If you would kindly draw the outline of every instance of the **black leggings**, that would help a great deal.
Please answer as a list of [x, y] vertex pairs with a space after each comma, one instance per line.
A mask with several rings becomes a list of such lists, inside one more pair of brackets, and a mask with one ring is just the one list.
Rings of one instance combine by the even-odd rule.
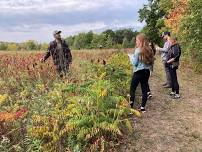
[[130, 88], [130, 100], [132, 103], [131, 102], [131, 107], [133, 107], [135, 100], [135, 94], [137, 87], [139, 83], [141, 84], [142, 96], [142, 101], [141, 106], [144, 107], [145, 107], [147, 100], [147, 94], [149, 86], [148, 83], [149, 78], [150, 74], [150, 73], [149, 69], [146, 69], [138, 71], [133, 74], [132, 80]]
[[171, 83], [172, 91], [176, 93], [177, 94], [179, 94], [179, 85], [177, 77], [177, 69], [179, 68], [175, 67], [173, 69], [171, 65], [169, 68], [169, 70], [171, 78]]

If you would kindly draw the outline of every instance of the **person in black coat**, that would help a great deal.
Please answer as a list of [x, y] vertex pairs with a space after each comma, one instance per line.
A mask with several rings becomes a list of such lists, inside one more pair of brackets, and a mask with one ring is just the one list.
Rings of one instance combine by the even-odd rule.
[[63, 77], [68, 72], [69, 68], [69, 66], [72, 62], [72, 57], [71, 52], [69, 48], [67, 43], [66, 43], [64, 39], [62, 39], [60, 35], [61, 31], [55, 31], [54, 30], [53, 35], [55, 39], [54, 41], [50, 42], [47, 52], [43, 58], [42, 57], [41, 61], [44, 62], [51, 56], [52, 56], [53, 62], [60, 77]]
[[169, 66], [169, 71], [171, 78], [171, 82], [172, 92], [170, 94], [173, 98], [174, 99], [178, 99], [180, 98], [179, 89], [179, 85], [177, 75], [177, 70], [179, 66], [179, 64], [181, 53], [181, 48], [178, 42], [177, 43], [177, 38], [175, 37], [171, 37], [171, 46], [168, 52], [167, 60], [168, 68]]

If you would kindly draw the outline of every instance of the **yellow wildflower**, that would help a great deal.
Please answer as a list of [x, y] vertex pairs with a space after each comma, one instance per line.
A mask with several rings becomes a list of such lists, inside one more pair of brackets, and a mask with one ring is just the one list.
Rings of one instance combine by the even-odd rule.
[[102, 92], [101, 90], [100, 97], [105, 97], [107, 94], [107, 90], [105, 88]]
[[39, 91], [44, 91], [45, 89], [45, 85], [43, 84], [37, 84], [36, 87]]
[[5, 102], [8, 97], [8, 94], [3, 94], [5, 95], [0, 95], [0, 105]]
[[24, 97], [25, 98], [29, 96], [29, 91], [27, 90], [22, 90], [24, 91], [20, 92], [20, 97]]

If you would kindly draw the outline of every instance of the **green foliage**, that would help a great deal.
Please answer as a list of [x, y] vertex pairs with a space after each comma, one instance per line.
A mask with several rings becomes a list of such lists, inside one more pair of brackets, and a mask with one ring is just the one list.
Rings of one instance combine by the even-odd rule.
[[69, 46], [73, 46], [74, 45], [74, 41], [75, 37], [74, 36], [70, 36], [65, 39]]
[[75, 40], [73, 45], [75, 49], [80, 49], [85, 47], [86, 40], [85, 35], [85, 33], [80, 33], [76, 38], [75, 36]]
[[105, 47], [108, 48], [112, 48], [113, 46], [113, 40], [110, 34], [109, 36], [108, 34]]
[[37, 48], [37, 43], [35, 41], [31, 40], [30, 40], [26, 42], [25, 43], [28, 50], [36, 50]]
[[13, 43], [11, 43], [7, 45], [7, 50], [12, 51], [18, 50], [18, 48], [17, 44]]
[[173, 6], [171, 0], [160, 0], [159, 5], [162, 10], [166, 13], [167, 16], [171, 10]]
[[[88, 149], [94, 149], [94, 151], [100, 150], [100, 145], [103, 141], [107, 146], [107, 142], [122, 135], [121, 126], [126, 122], [121, 120], [125, 118], [130, 111], [127, 100], [121, 96], [127, 89], [123, 89], [123, 87], [128, 88], [129, 84], [128, 84], [130, 65], [126, 62], [127, 56], [119, 52], [117, 55], [109, 59], [109, 64], [105, 67], [98, 65], [97, 66], [85, 64], [84, 66], [93, 66], [91, 67], [85, 68], [94, 75], [85, 72], [88, 76], [87, 80], [85, 80], [83, 84], [77, 84], [80, 85], [76, 87], [72, 84], [63, 84], [58, 82], [54, 84], [54, 89], [48, 93], [44, 99], [43, 104], [47, 102], [51, 102], [51, 106], [49, 106], [49, 110], [45, 111], [38, 107], [32, 107], [36, 114], [40, 109], [40, 116], [35, 114], [32, 118], [33, 122], [29, 130], [30, 136], [37, 139], [45, 138], [46, 139], [43, 143], [43, 149], [49, 149], [53, 150], [61, 148], [61, 142], [64, 143], [62, 149], [67, 148], [73, 151], [75, 150], [88, 151]], [[127, 122], [125, 127], [130, 127], [129, 121]], [[74, 96], [70, 95], [74, 94]]]
[[198, 0], [190, 0], [189, 3], [189, 8], [187, 14], [181, 19], [180, 28], [179, 36], [184, 49], [189, 57], [191, 58], [192, 62], [197, 62], [198, 66], [197, 67], [200, 72], [202, 68], [202, 27], [201, 21], [202, 23], [202, 17], [201, 19], [202, 13], [202, 1]]
[[123, 29], [114, 31], [109, 29], [99, 34], [96, 34], [90, 31], [91, 32], [85, 33], [81, 33], [77, 35], [68, 37], [66, 39], [69, 43], [70, 47], [74, 48], [75, 49], [80, 49], [99, 48], [115, 48], [119, 47], [122, 48], [122, 46], [124, 38], [127, 38], [128, 42], [127, 46], [124, 47], [131, 47], [135, 46], [130, 44], [132, 43], [130, 43], [134, 36], [135, 38], [137, 34], [139, 33], [135, 31], [135, 32], [131, 29]]
[[[115, 36], [115, 32], [113, 30], [109, 29], [101, 33], [106, 34], [107, 38], [109, 36], [112, 38], [116, 37]], [[114, 40], [113, 39], [113, 41], [114, 41]]]
[[[73, 48], [78, 49], [87, 49], [91, 48], [91, 43], [93, 39], [93, 35], [94, 36], [92, 31], [91, 31], [87, 33], [81, 33], [76, 36], [75, 35], [73, 46]], [[71, 39], [72, 40], [73, 40], [72, 36]]]
[[0, 50], [7, 50], [8, 46], [6, 43], [0, 42]]
[[139, 10], [139, 19], [142, 23], [144, 21], [146, 22], [146, 26], [143, 28], [142, 32], [145, 33], [148, 38], [153, 42], [158, 44], [161, 43], [160, 35], [159, 30], [165, 25], [163, 24], [157, 24], [159, 19], [162, 19], [164, 17], [165, 13], [159, 6], [159, 0], [148, 0], [149, 2], [149, 4], [144, 6], [143, 8]]
[[44, 51], [46, 51], [48, 48], [48, 44], [46, 43], [43, 44], [42, 43], [40, 49]]
[[[110, 147], [109, 143], [111, 142], [116, 143], [118, 139], [122, 136], [124, 130], [133, 131], [128, 116], [129, 112], [133, 112], [135, 115], [140, 116], [137, 111], [130, 109], [126, 96], [129, 91], [129, 87], [131, 72], [131, 67], [126, 54], [120, 51], [115, 53], [111, 56], [107, 53], [106, 65], [94, 63], [87, 61], [79, 62], [79, 65], [68, 74], [68, 78], [62, 79], [47, 77], [48, 75], [43, 76], [47, 79], [43, 79], [39, 71], [37, 73], [38, 78], [32, 79], [30, 75], [26, 75], [21, 68], [21, 75], [15, 74], [12, 76], [5, 76], [1, 70], [0, 74], [3, 80], [0, 79], [0, 87], [2, 92], [8, 93], [8, 95], [2, 95], [0, 109], [2, 111], [16, 111], [22, 106], [26, 106], [29, 110], [26, 115], [21, 121], [12, 121], [13, 126], [4, 131], [4, 133], [10, 132], [14, 135], [20, 134], [15, 137], [16, 144], [9, 135], [8, 139], [13, 141], [10, 143], [3, 143], [6, 150], [12, 148], [14, 144], [16, 149], [30, 151], [103, 151], [107, 151]], [[17, 128], [19, 127], [23, 127], [22, 131], [13, 131], [13, 128]], [[5, 69], [12, 71], [17, 70], [11, 67]], [[10, 93], [13, 89], [16, 93]], [[19, 56], [14, 57], [19, 58]]]
[[130, 41], [125, 37], [123, 40], [122, 47], [125, 48], [129, 48], [130, 46]]

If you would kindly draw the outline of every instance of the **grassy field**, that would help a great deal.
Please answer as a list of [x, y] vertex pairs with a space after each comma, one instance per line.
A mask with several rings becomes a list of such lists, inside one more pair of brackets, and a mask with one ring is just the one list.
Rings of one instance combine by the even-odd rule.
[[[111, 50], [82, 50], [78, 51], [73, 51], [73, 63], [66, 78], [62, 79], [58, 78], [50, 59], [46, 64], [39, 62], [44, 52], [0, 52], [0, 133], [1, 137], [0, 146], [0, 151], [73, 151], [110, 151], [133, 152], [137, 151], [152, 152], [159, 152], [163, 151], [176, 152], [202, 152], [202, 108], [201, 103], [202, 75], [194, 73], [184, 61], [178, 72], [182, 98], [177, 101], [170, 99], [168, 94], [169, 90], [163, 89], [161, 85], [164, 81], [164, 74], [162, 65], [159, 56], [156, 57], [154, 72], [150, 80], [150, 86], [154, 97], [149, 101], [147, 106], [148, 112], [139, 117], [140, 115], [137, 111], [131, 110], [128, 106], [128, 96], [131, 77], [131, 66], [126, 55], [123, 51]], [[138, 102], [141, 97], [138, 90]], [[135, 114], [132, 116], [127, 115], [131, 112]]]

